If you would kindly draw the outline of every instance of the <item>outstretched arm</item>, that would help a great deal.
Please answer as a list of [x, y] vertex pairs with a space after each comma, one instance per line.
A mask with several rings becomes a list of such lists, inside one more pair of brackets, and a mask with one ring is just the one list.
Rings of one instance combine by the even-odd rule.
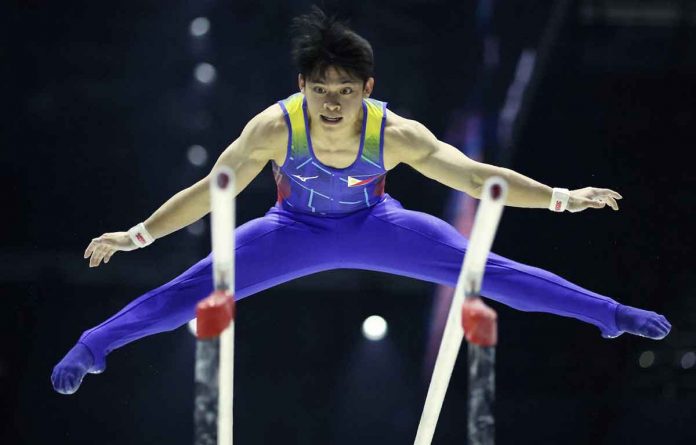
[[[257, 176], [270, 159], [275, 159], [283, 151], [287, 141], [287, 132], [280, 108], [274, 105], [257, 115], [247, 124], [238, 138], [227, 147], [217, 160], [215, 167], [222, 165], [230, 167], [235, 173], [235, 190], [238, 195]], [[144, 221], [145, 230], [156, 240], [191, 224], [210, 212], [209, 185], [210, 173], [194, 184], [178, 192], [164, 203], [148, 218]], [[127, 231], [102, 234], [90, 242], [84, 254], [84, 258], [89, 258], [90, 267], [98, 267], [102, 261], [106, 264], [115, 252], [133, 250], [137, 248], [133, 243]]]
[[[439, 140], [423, 125], [415, 121], [401, 118], [391, 112], [387, 121], [392, 120], [392, 125], [388, 125], [385, 131], [385, 153], [392, 158], [395, 165], [401, 162], [406, 163], [424, 175], [454, 189], [464, 192], [479, 199], [483, 184], [488, 177], [495, 175], [503, 177], [509, 183], [509, 189], [506, 204], [510, 206], [532, 208], [548, 208], [552, 195], [552, 188], [510, 169], [475, 161], [469, 158], [456, 148]], [[615, 210], [619, 210], [616, 200], [621, 199], [621, 195], [613, 190], [602, 188], [588, 187], [571, 191], [567, 209], [572, 212], [582, 211], [587, 208], [602, 208], [608, 205]]]
[[[220, 156], [209, 174], [193, 185], [177, 193], [153, 213], [144, 223], [146, 228], [155, 239], [160, 238], [189, 225], [209, 213], [210, 209], [209, 188], [209, 180], [214, 169], [222, 165], [229, 167], [235, 172], [235, 193], [240, 194], [260, 172], [269, 160], [273, 158], [278, 147], [284, 147], [287, 131], [282, 120], [282, 114], [278, 119], [279, 107], [274, 106], [253, 118], [245, 127], [239, 137], [226, 148]], [[285, 139], [279, 140], [279, 134]]]

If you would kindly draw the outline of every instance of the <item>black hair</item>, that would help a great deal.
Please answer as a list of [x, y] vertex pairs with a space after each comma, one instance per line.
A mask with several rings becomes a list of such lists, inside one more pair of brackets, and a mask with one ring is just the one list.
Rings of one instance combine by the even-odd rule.
[[291, 23], [292, 47], [292, 59], [299, 72], [308, 80], [315, 80], [324, 77], [328, 67], [332, 66], [366, 82], [368, 78], [373, 76], [374, 64], [374, 58], [372, 48], [368, 41], [350, 29], [347, 23], [337, 20], [335, 16], [328, 17], [318, 6], [313, 6], [309, 13], [293, 18]]

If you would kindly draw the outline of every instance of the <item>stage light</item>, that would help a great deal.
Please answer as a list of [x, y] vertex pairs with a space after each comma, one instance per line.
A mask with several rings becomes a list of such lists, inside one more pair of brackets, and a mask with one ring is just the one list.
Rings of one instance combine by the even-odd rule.
[[386, 336], [387, 330], [387, 324], [385, 320], [381, 317], [376, 315], [372, 315], [366, 319], [363, 323], [362, 328], [363, 335], [369, 340], [373, 341], [377, 341], [381, 340]]
[[649, 350], [641, 353], [638, 361], [641, 368], [647, 368], [653, 365], [654, 364], [655, 356], [653, 352]]
[[196, 166], [203, 166], [207, 161], [208, 157], [207, 150], [203, 147], [199, 145], [193, 145], [188, 148], [187, 157], [190, 163]]
[[194, 73], [195, 79], [202, 83], [208, 84], [214, 81], [216, 77], [216, 70], [214, 66], [208, 63], [199, 63], [195, 68]]
[[681, 363], [681, 367], [684, 369], [689, 369], [695, 366], [696, 364], [696, 353], [689, 351], [682, 355], [680, 363]]
[[201, 37], [205, 35], [209, 32], [210, 28], [210, 23], [208, 19], [204, 17], [198, 17], [193, 20], [190, 25], [190, 32], [192, 36], [197, 37]]

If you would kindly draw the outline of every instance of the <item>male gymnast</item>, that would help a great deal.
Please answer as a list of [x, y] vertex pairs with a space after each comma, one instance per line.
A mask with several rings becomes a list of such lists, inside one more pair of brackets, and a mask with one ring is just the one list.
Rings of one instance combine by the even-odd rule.
[[[509, 182], [507, 206], [576, 212], [607, 207], [617, 210], [620, 194], [609, 189], [589, 187], [573, 190], [550, 187], [511, 170], [471, 160], [454, 147], [437, 139], [422, 123], [399, 116], [373, 97], [373, 51], [369, 43], [342, 23], [315, 9], [292, 20], [293, 58], [298, 70], [299, 92], [268, 107], [249, 121], [238, 138], [225, 149], [214, 165], [232, 167], [236, 176], [236, 193], [242, 192], [270, 160], [277, 186], [277, 202], [263, 216], [236, 227], [235, 296], [238, 300], [295, 278], [330, 269], [351, 268], [386, 272], [455, 287], [468, 240], [449, 224], [429, 214], [404, 209], [398, 200], [385, 193], [386, 173], [402, 163], [447, 186], [479, 198], [485, 179], [496, 174]], [[140, 296], [104, 322], [84, 332], [77, 343], [54, 368], [51, 379], [56, 392], [74, 394], [87, 373], [101, 373], [105, 368], [108, 353], [144, 336], [175, 329], [195, 317], [195, 304], [213, 290], [210, 254], [175, 279]], [[672, 327], [663, 315], [622, 304], [578, 286], [550, 272], [491, 254], [486, 267], [482, 295], [519, 310], [545, 312], [570, 317], [596, 325], [607, 339], [626, 332], [654, 339], [663, 339]], [[124, 232], [106, 233], [90, 242], [84, 254], [91, 268], [110, 261], [114, 253], [143, 247], [204, 217], [210, 210], [209, 175], [170, 198], [145, 221]]]

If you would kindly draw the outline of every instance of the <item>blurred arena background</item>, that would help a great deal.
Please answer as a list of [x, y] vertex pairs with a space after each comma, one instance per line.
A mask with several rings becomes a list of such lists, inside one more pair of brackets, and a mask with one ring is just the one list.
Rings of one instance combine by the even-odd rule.
[[[595, 327], [545, 314], [518, 312], [491, 301], [500, 319], [497, 373], [497, 439], [499, 444], [696, 444], [696, 307], [693, 265], [695, 181], [691, 152], [696, 148], [696, 2], [689, 0], [414, 0], [354, 1], [318, 3], [328, 12], [336, 13], [373, 44], [376, 60], [376, 98], [387, 101], [395, 112], [425, 123], [438, 137], [485, 161], [510, 167], [554, 187], [609, 186], [623, 195], [620, 212], [584, 212], [576, 215], [506, 208], [493, 250], [516, 260], [542, 267], [619, 301], [663, 313], [673, 323], [673, 332], [661, 342], [626, 336], [604, 341]], [[185, 327], [133, 343], [111, 354], [104, 376], [88, 376], [79, 392], [68, 397], [52, 392], [50, 371], [81, 334], [147, 290], [168, 281], [210, 251], [208, 218], [141, 251], [116, 255], [107, 266], [91, 270], [81, 255], [90, 239], [108, 231], [124, 230], [149, 216], [165, 199], [207, 174], [217, 156], [255, 113], [296, 91], [296, 72], [290, 64], [288, 27], [291, 17], [309, 10], [310, 1], [148, 0], [111, 3], [78, 1], [8, 0], [1, 7], [4, 37], [0, 44], [2, 197], [0, 268], [0, 441], [4, 444], [191, 444], [192, 430], [194, 338]], [[432, 284], [379, 273], [339, 270], [306, 277], [248, 298], [238, 304], [235, 415], [236, 442], [242, 444], [412, 444], [429, 381], [431, 346], [438, 334], [437, 308], [447, 296]], [[459, 224], [472, 214], [471, 202], [402, 165], [388, 175], [387, 191], [410, 209], [428, 212]], [[465, 444], [466, 368], [456, 367], [433, 443]], [[238, 225], [264, 213], [275, 201], [275, 186], [269, 165], [237, 200]], [[387, 320], [386, 338], [371, 342], [360, 333], [363, 320], [374, 313]]]

